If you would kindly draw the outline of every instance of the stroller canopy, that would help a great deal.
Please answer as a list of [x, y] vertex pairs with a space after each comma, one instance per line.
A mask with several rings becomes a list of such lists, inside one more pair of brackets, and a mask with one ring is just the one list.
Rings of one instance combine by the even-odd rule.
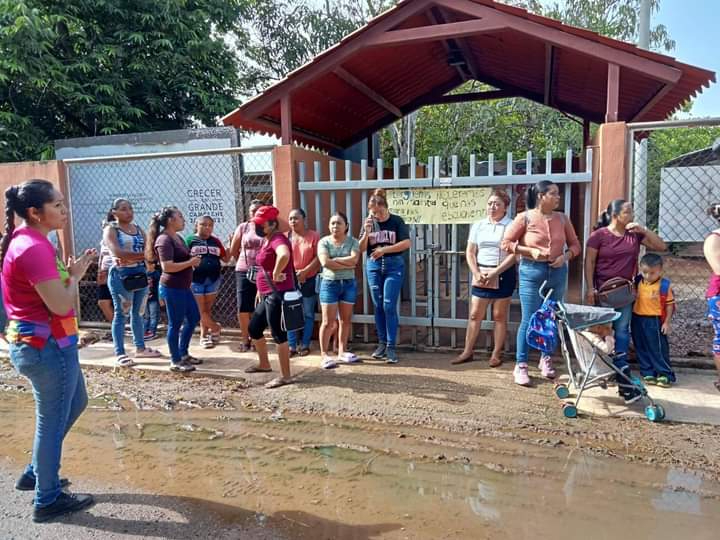
[[559, 309], [563, 316], [568, 327], [574, 330], [582, 330], [593, 326], [612, 323], [622, 315], [612, 308], [569, 304], [560, 304]]

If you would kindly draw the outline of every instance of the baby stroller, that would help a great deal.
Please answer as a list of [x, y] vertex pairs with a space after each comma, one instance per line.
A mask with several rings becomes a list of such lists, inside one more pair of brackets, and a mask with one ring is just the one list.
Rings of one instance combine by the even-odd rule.
[[[637, 377], [628, 377], [613, 364], [614, 355], [604, 353], [580, 332], [593, 326], [612, 323], [621, 315], [611, 308], [577, 305], [550, 300], [552, 289], [545, 292], [546, 283], [542, 283], [539, 293], [544, 300], [540, 311], [545, 309], [547, 313], [551, 310], [561, 351], [566, 362], [571, 384], [578, 390], [575, 400], [565, 402], [563, 406], [563, 415], [574, 419], [577, 415], [577, 406], [585, 389], [599, 387], [606, 389], [611, 379], [631, 385], [639, 391], [642, 399], [648, 402], [645, 408], [645, 415], [652, 423], [665, 419], [665, 412], [662, 406], [654, 401], [649, 395], [642, 381]], [[560, 383], [555, 386], [555, 395], [563, 401], [571, 396], [568, 385]], [[574, 355], [569, 352], [568, 341], [570, 342]]]

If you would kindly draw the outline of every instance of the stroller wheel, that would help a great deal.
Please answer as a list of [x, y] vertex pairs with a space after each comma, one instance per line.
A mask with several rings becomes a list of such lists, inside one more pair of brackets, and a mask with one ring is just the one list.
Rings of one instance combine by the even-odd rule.
[[556, 384], [554, 388], [555, 395], [560, 399], [565, 399], [569, 397], [570, 393], [568, 388], [567, 385], [560, 383], [561, 384]]
[[661, 406], [657, 405], [650, 405], [645, 408], [645, 414], [647, 419], [652, 422], [657, 422], [661, 421], [664, 417], [664, 410]]
[[577, 409], [575, 405], [570, 403], [564, 403], [563, 406], [563, 415], [567, 418], [576, 418], [577, 416]]

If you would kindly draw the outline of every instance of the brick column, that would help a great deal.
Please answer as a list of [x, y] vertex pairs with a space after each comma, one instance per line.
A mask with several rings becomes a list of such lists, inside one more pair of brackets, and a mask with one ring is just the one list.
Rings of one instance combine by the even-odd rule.
[[274, 148], [272, 152], [273, 172], [272, 176], [273, 196], [273, 204], [280, 210], [280, 226], [281, 230], [288, 230], [287, 217], [292, 209], [299, 206], [299, 192], [297, 184], [298, 181], [295, 163], [294, 148], [292, 145], [283, 145]]
[[628, 191], [628, 173], [630, 165], [628, 151], [628, 141], [629, 135], [626, 124], [622, 122], [614, 122], [601, 125], [596, 136], [597, 142], [596, 150], [593, 157], [593, 176], [592, 187], [591, 220], [595, 220], [613, 199], [622, 198], [627, 198]]

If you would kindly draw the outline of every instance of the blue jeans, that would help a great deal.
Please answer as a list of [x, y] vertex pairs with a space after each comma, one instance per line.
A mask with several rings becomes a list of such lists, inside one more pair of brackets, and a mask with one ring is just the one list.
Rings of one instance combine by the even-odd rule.
[[370, 258], [367, 259], [367, 279], [374, 307], [374, 313], [378, 342], [386, 344], [392, 349], [396, 346], [399, 323], [398, 302], [403, 283], [405, 265], [403, 255], [384, 257], [376, 261]]
[[31, 464], [27, 466], [25, 474], [36, 479], [36, 486], [34, 503], [36, 507], [43, 507], [54, 503], [61, 491], [59, 477], [59, 472], [64, 438], [87, 405], [88, 399], [84, 380], [80, 367], [77, 347], [59, 348], [52, 336], [41, 351], [26, 344], [10, 344], [10, 358], [16, 370], [31, 381], [36, 408], [36, 422]]
[[301, 338], [303, 348], [309, 348], [312, 337], [315, 319], [315, 310], [317, 302], [317, 295], [313, 295], [311, 296], [303, 296], [303, 301], [304, 319], [305, 323], [303, 329], [292, 332], [288, 332], [288, 341], [290, 349], [297, 350], [298, 337]]
[[620, 318], [613, 322], [613, 328], [615, 340], [615, 357], [613, 363], [618, 369], [622, 370], [629, 366], [627, 357], [629, 349], [630, 339], [630, 325], [632, 317], [632, 311], [633, 305], [632, 303], [627, 306], [615, 310], [622, 315]]
[[171, 355], [171, 363], [179, 363], [184, 356], [189, 355], [189, 345], [194, 331], [200, 320], [199, 309], [191, 289], [179, 289], [167, 287], [160, 285], [160, 296], [164, 298], [168, 320], [167, 340]]
[[134, 344], [138, 349], [144, 349], [144, 317], [145, 305], [148, 292], [147, 287], [133, 291], [127, 291], [123, 285], [122, 278], [145, 270], [144, 266], [128, 268], [111, 267], [108, 276], [108, 287], [111, 293], [114, 307], [114, 315], [111, 327], [116, 356], [125, 355], [124, 336], [124, 331], [126, 319], [129, 312]]
[[519, 294], [522, 316], [520, 325], [517, 335], [516, 348], [516, 363], [528, 363], [528, 345], [526, 339], [526, 333], [530, 317], [539, 309], [542, 304], [543, 299], [540, 295], [539, 290], [541, 285], [546, 282], [546, 290], [553, 289], [552, 300], [561, 300], [564, 296], [566, 287], [568, 271], [567, 265], [557, 268], [551, 268], [549, 263], [533, 261], [523, 258], [519, 265]]
[[145, 320], [145, 332], [149, 332], [153, 334], [157, 333], [157, 329], [159, 321], [160, 307], [159, 300], [155, 299], [151, 300], [148, 300], [146, 305]]

